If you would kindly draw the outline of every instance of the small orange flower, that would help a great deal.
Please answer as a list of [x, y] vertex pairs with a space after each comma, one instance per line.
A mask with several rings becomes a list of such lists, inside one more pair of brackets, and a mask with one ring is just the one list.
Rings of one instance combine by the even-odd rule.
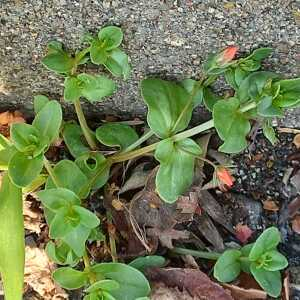
[[218, 55], [217, 61], [216, 61], [219, 66], [222, 66], [232, 61], [234, 58], [238, 50], [238, 47], [236, 46], [229, 46]]
[[234, 180], [234, 179], [228, 170], [224, 167], [218, 167], [216, 171], [216, 175], [218, 179], [219, 180], [221, 185], [225, 185], [226, 187], [231, 188], [233, 186]]

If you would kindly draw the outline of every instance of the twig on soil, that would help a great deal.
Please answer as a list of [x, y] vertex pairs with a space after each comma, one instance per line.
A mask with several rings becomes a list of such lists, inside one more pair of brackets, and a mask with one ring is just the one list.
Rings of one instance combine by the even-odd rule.
[[277, 131], [283, 133], [287, 133], [298, 134], [300, 133], [300, 129], [288, 128], [284, 127], [281, 127], [277, 128]]

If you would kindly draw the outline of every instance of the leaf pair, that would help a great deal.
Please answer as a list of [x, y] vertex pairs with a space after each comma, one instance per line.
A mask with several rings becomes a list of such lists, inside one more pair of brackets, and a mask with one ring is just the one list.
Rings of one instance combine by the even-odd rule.
[[65, 89], [64, 90], [64, 99], [70, 102], [74, 102], [81, 97], [85, 98], [92, 103], [97, 101], [101, 101], [103, 97], [109, 96], [113, 94], [116, 89], [115, 83], [110, 79], [104, 76], [100, 75], [91, 75], [84, 73], [78, 74], [80, 75], [70, 77], [66, 77], [64, 84]]
[[[75, 289], [86, 286], [91, 275], [96, 278], [96, 282], [89, 287], [85, 291], [89, 294], [84, 298], [85, 300], [100, 299], [97, 297], [104, 294], [104, 299], [129, 300], [135, 300], [140, 297], [144, 297], [148, 295], [150, 291], [149, 283], [142, 273], [133, 267], [120, 263], [102, 263], [93, 266], [88, 270], [81, 272], [68, 267], [61, 268], [55, 271], [53, 275], [54, 279], [64, 288], [69, 289]], [[109, 297], [106, 293], [110, 294], [112, 298], [106, 298]]]
[[283, 255], [278, 252], [276, 248], [280, 241], [280, 234], [277, 228], [273, 227], [270, 227], [261, 234], [255, 243], [247, 245], [239, 250], [228, 250], [223, 253], [215, 265], [214, 270], [214, 277], [223, 282], [229, 282], [234, 280], [240, 273], [242, 271], [252, 274], [261, 287], [272, 297], [279, 297], [282, 287], [280, 271], [288, 266], [287, 260]]
[[53, 41], [48, 44], [48, 52], [46, 56], [42, 59], [42, 63], [50, 70], [55, 72], [59, 74], [69, 74], [76, 64], [76, 62], [74, 58], [68, 53], [63, 49], [63, 47], [62, 43], [55, 41]]
[[185, 129], [189, 124], [194, 106], [201, 102], [202, 98], [201, 88], [195, 82], [190, 80], [182, 83], [183, 87], [174, 83], [158, 79], [151, 78], [143, 80], [141, 85], [143, 98], [148, 107], [147, 121], [150, 127], [158, 137], [165, 139], [158, 144], [155, 153], [155, 158], [161, 163], [156, 178], [156, 187], [159, 194], [165, 201], [171, 203], [177, 200], [178, 196], [185, 192], [192, 182], [194, 171], [194, 163], [195, 157], [199, 156], [202, 152], [200, 147], [191, 139], [185, 139], [177, 142], [170, 137]]
[[40, 173], [43, 167], [43, 162], [44, 154], [52, 142], [58, 137], [62, 119], [62, 112], [60, 104], [56, 101], [49, 101], [39, 111], [31, 125], [21, 123], [13, 124], [11, 128], [11, 135], [13, 146], [13, 148], [9, 147], [8, 146], [6, 155], [8, 156], [9, 162], [8, 168], [10, 177], [16, 186], [25, 187], [31, 183]]
[[50, 237], [54, 239], [62, 239], [75, 253], [78, 257], [82, 256], [85, 249], [85, 243], [92, 229], [97, 227], [100, 223], [100, 222], [97, 216], [88, 210], [82, 207], [79, 197], [73, 192], [64, 188], [55, 188], [53, 189], [49, 189], [38, 192], [38, 195], [47, 211], [47, 221], [50, 226]]
[[90, 42], [90, 56], [92, 63], [99, 65], [101, 64], [105, 66], [107, 70], [111, 72], [114, 76], [121, 77], [125, 79], [129, 78], [130, 71], [130, 67], [128, 57], [125, 52], [118, 48], [123, 40], [123, 35], [122, 31], [119, 27], [113, 26], [109, 26], [100, 30], [98, 34], [97, 38], [93, 38]]

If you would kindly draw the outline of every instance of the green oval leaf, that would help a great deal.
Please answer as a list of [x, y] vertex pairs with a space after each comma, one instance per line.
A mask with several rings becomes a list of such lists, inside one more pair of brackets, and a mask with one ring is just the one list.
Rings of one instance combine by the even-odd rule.
[[107, 123], [96, 129], [96, 138], [104, 145], [113, 147], [116, 146], [120, 147], [121, 150], [125, 150], [125, 149], [136, 141], [137, 141], [139, 137], [133, 128], [125, 124], [117, 123]]
[[255, 263], [252, 263], [250, 267], [252, 275], [253, 275], [255, 279], [262, 288], [266, 291], [269, 296], [277, 298], [280, 295], [282, 287], [281, 275], [279, 271], [268, 271], [262, 268], [258, 268]]
[[276, 271], [281, 270], [287, 267], [288, 266], [288, 262], [285, 256], [280, 253], [276, 250], [272, 250], [267, 252], [264, 254], [266, 260], [267, 260], [265, 264], [264, 265], [264, 269], [268, 270], [269, 271]]
[[53, 276], [54, 280], [62, 287], [69, 290], [76, 289], [83, 287], [88, 281], [88, 275], [87, 273], [76, 270], [69, 267], [63, 267], [54, 271]]
[[49, 102], [49, 98], [43, 95], [37, 95], [35, 96], [34, 97], [34, 110], [35, 114], [38, 114], [43, 107]]
[[194, 172], [194, 163], [195, 157], [201, 155], [202, 151], [198, 144], [190, 139], [186, 139], [176, 142], [171, 139], [166, 139], [158, 143], [155, 153], [155, 158], [161, 163], [156, 178], [156, 188], [161, 198], [168, 203], [172, 203], [176, 201], [179, 196], [183, 194], [192, 183]]
[[74, 61], [68, 54], [63, 51], [58, 51], [60, 52], [51, 53], [45, 56], [42, 60], [42, 64], [44, 64], [48, 69], [57, 73], [69, 73], [72, 69], [74, 65]]
[[32, 124], [39, 132], [41, 137], [47, 137], [50, 143], [54, 141], [59, 135], [59, 131], [61, 126], [62, 120], [62, 111], [61, 106], [57, 101], [53, 100], [52, 100], [43, 107], [36, 116]]
[[136, 298], [141, 297], [147, 296], [150, 292], [150, 287], [148, 282], [144, 275], [139, 271], [127, 265], [120, 263], [102, 263], [92, 267], [91, 270], [101, 281], [103, 278], [114, 280], [118, 282], [121, 287], [117, 290], [110, 291], [111, 295], [117, 299], [128, 300], [136, 300]]
[[92, 229], [96, 227], [100, 224], [100, 221], [98, 217], [93, 213], [87, 209], [84, 208], [80, 206], [74, 206], [73, 209], [78, 215], [80, 220], [80, 223], [88, 228]]
[[193, 106], [193, 101], [191, 101], [190, 96], [184, 88], [172, 82], [162, 80], [160, 79], [150, 78], [142, 81], [141, 85], [142, 95], [144, 100], [148, 107], [147, 121], [150, 127], [159, 137], [164, 138], [169, 137], [176, 133], [185, 129], [188, 125], [191, 118]]
[[97, 75], [91, 75], [83, 73], [82, 73], [77, 76], [77, 77], [81, 82], [81, 95], [91, 102], [94, 102], [99, 101], [104, 97], [109, 96], [113, 94], [116, 88], [115, 82], [105, 76]]
[[103, 48], [104, 48], [108, 51], [118, 47], [121, 43], [123, 39], [123, 34], [121, 28], [114, 26], [108, 26], [104, 28], [103, 28], [99, 31], [98, 36], [99, 40], [103, 42]]
[[68, 123], [64, 125], [64, 126], [62, 134], [68, 149], [73, 157], [76, 158], [90, 151], [89, 147], [88, 147], [81, 128], [78, 124], [70, 123]]
[[90, 57], [93, 64], [98, 64], [96, 65], [104, 64], [107, 60], [109, 55], [104, 45], [103, 41], [99, 41], [98, 39], [94, 39], [91, 43], [90, 53]]
[[254, 244], [254, 245], [249, 255], [249, 259], [252, 261], [256, 261], [257, 260], [266, 252], [270, 250], [274, 250], [280, 242], [281, 240], [281, 236], [279, 230], [275, 227], [271, 227], [267, 229], [258, 237], [258, 238]]
[[48, 189], [37, 192], [37, 195], [45, 207], [46, 207], [54, 212], [58, 212], [61, 208], [68, 207], [74, 205], [79, 205], [82, 203], [81, 202], [77, 195], [73, 192], [72, 191], [65, 188], [51, 188], [53, 189]]
[[243, 114], [239, 110], [240, 104], [238, 98], [229, 98], [231, 99], [222, 100], [218, 101], [214, 106], [213, 113], [213, 118], [215, 127], [219, 136], [224, 142], [224, 144], [220, 146], [219, 150], [226, 153], [237, 153], [241, 151], [247, 147], [246, 135], [249, 133], [251, 128], [250, 123]]
[[109, 53], [107, 59], [104, 64], [105, 67], [115, 76], [124, 78], [124, 80], [128, 79], [130, 74], [131, 68], [130, 66], [128, 57], [126, 53], [119, 49], [115, 49], [110, 52]]
[[21, 152], [16, 152], [10, 160], [8, 168], [9, 175], [11, 179], [14, 184], [20, 187], [25, 187], [31, 183], [40, 173], [43, 167], [43, 154], [34, 158], [29, 157], [25, 154]]
[[[67, 189], [75, 193], [79, 198], [83, 199], [87, 197], [89, 192], [89, 188], [88, 184], [89, 182], [87, 177], [80, 169], [75, 162], [68, 160], [62, 160], [58, 163], [57, 163], [53, 169], [53, 173], [55, 174], [56, 180], [59, 186], [59, 187]], [[53, 181], [51, 177], [48, 177], [46, 184], [46, 189], [57, 188]]]
[[109, 279], [105, 279], [107, 280], [101, 280], [97, 282], [96, 282], [90, 286], [90, 287], [86, 289], [86, 292], [90, 293], [95, 292], [99, 290], [103, 290], [107, 291], [116, 290], [120, 288], [120, 284], [117, 281]]
[[81, 96], [81, 81], [75, 77], [66, 77], [64, 83], [64, 99], [65, 101], [74, 102], [80, 98]]
[[226, 250], [220, 257], [217, 261], [214, 267], [214, 276], [218, 281], [223, 282], [230, 282], [234, 280], [240, 274], [241, 270], [241, 264], [239, 259], [241, 256], [241, 252], [238, 250], [233, 250]]

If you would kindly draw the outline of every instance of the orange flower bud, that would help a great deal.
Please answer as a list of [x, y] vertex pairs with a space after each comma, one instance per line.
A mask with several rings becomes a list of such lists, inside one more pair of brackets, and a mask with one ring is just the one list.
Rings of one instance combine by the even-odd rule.
[[238, 50], [238, 47], [236, 46], [229, 46], [219, 54], [216, 63], [220, 66], [222, 66], [232, 61], [234, 58]]
[[221, 184], [226, 186], [230, 188], [231, 187], [233, 186], [234, 180], [234, 179], [230, 173], [226, 168], [222, 167], [216, 169], [216, 175]]

